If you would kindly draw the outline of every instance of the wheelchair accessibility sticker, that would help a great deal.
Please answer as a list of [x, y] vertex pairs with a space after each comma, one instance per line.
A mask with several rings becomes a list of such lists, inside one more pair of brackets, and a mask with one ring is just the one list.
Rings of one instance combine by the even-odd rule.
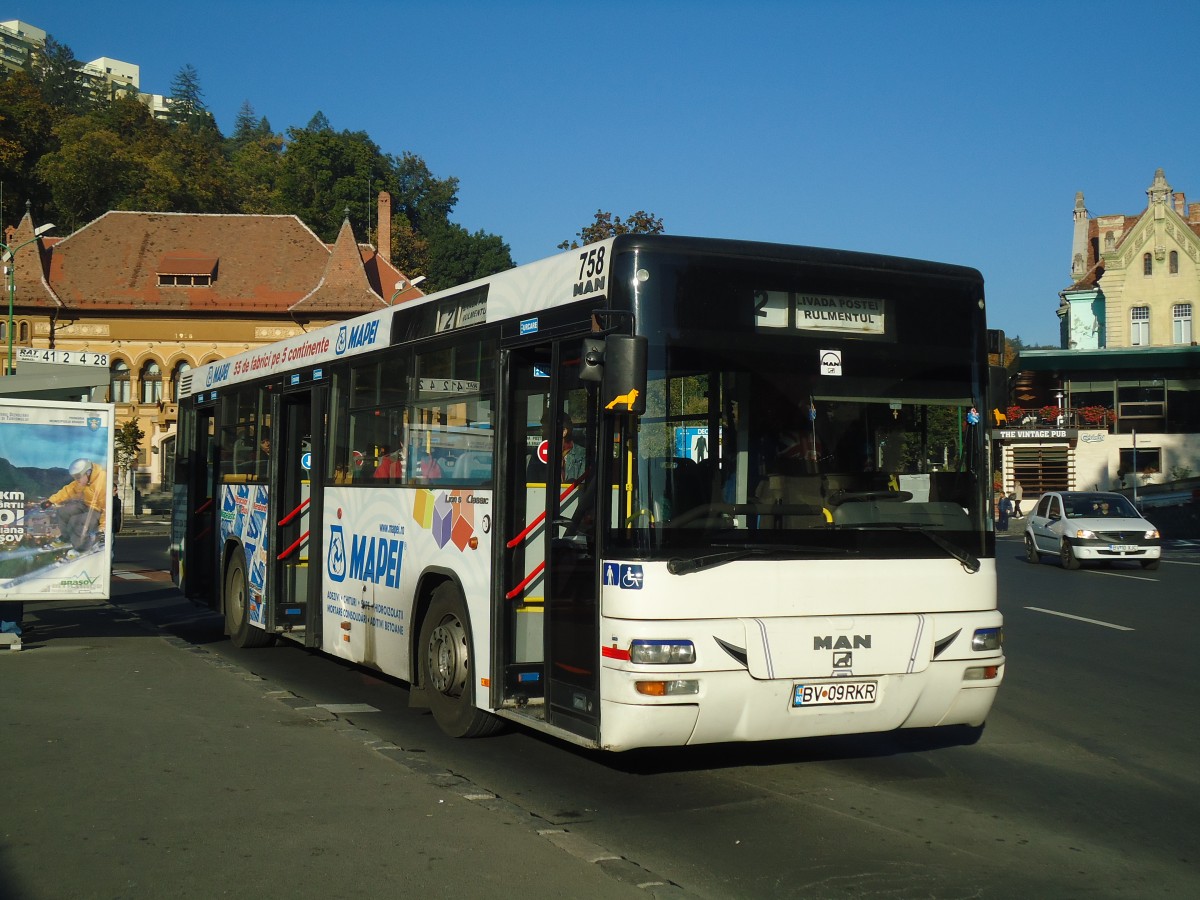
[[621, 589], [641, 590], [643, 586], [643, 567], [639, 564], [629, 564], [605, 563], [604, 586], [615, 586]]

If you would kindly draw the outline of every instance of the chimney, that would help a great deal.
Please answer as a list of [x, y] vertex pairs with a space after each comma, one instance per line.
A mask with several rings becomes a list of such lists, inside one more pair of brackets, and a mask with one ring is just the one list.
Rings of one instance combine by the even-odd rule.
[[1187, 206], [1184, 192], [1176, 192], [1173, 194], [1174, 202], [1174, 208], [1177, 214], [1184, 218], [1187, 214]]
[[1188, 208], [1188, 213], [1187, 220], [1189, 224], [1200, 224], [1200, 203], [1191, 203]]
[[377, 252], [390, 266], [391, 260], [390, 256], [391, 244], [392, 224], [391, 197], [389, 193], [381, 191], [378, 197], [378, 206], [377, 215], [378, 225]]

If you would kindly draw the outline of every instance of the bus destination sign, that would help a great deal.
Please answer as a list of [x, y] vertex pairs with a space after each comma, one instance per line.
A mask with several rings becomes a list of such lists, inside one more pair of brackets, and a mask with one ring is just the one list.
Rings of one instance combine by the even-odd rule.
[[754, 293], [755, 303], [756, 329], [786, 329], [880, 335], [885, 334], [886, 313], [884, 300], [875, 298], [839, 296], [777, 291], [758, 291]]

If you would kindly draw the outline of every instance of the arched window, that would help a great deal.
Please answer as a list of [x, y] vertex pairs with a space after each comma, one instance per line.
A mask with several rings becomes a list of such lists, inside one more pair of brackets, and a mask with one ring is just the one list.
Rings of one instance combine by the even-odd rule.
[[110, 402], [117, 403], [129, 403], [131, 399], [131, 391], [130, 370], [128, 364], [119, 359], [112, 363], [110, 375]]
[[171, 378], [171, 384], [170, 395], [173, 401], [179, 401], [180, 395], [182, 380], [192, 369], [191, 365], [185, 361], [181, 361], [174, 367]]
[[1149, 328], [1150, 324], [1150, 307], [1143, 306], [1141, 307], [1134, 307], [1130, 309], [1131, 321], [1130, 346], [1147, 346], [1150, 342]]
[[1145, 253], [1143, 257], [1143, 275], [1150, 276], [1153, 272], [1153, 264], [1152, 255], [1149, 253]]
[[18, 328], [18, 341], [22, 344], [28, 345], [30, 338], [30, 327], [28, 321], [20, 321]]
[[162, 399], [162, 374], [159, 365], [153, 361], [149, 361], [143, 367], [139, 376], [141, 404], [156, 404]]
[[1179, 267], [1178, 252], [1173, 250], [1169, 255], [1169, 273], [1176, 276], [1179, 272]]

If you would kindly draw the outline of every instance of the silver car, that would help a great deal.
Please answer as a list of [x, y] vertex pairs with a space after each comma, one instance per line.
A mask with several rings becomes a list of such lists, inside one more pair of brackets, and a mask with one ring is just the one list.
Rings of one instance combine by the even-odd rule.
[[1100, 492], [1064, 492], [1049, 492], [1041, 496], [1034, 510], [1028, 516], [1024, 537], [1027, 559], [1036, 564], [1044, 554], [1056, 555], [1065, 569], [1077, 569], [1085, 561], [1137, 560], [1144, 569], [1158, 569], [1161, 550], [1159, 530], [1143, 517], [1129, 500], [1121, 494]]

